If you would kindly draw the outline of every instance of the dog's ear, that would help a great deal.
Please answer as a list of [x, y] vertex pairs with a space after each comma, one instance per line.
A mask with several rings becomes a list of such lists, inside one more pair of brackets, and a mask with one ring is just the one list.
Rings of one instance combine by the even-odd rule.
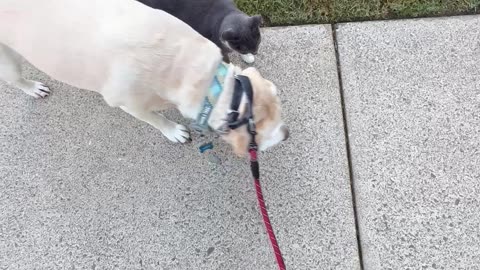
[[230, 28], [226, 30], [221, 35], [223, 40], [228, 41], [237, 41], [241, 38], [240, 37], [232, 28]]
[[244, 157], [246, 156], [248, 152], [249, 138], [249, 134], [243, 130], [246, 127], [242, 127], [238, 129], [240, 130], [232, 130], [226, 135], [225, 136], [226, 141], [231, 145], [235, 154], [240, 157]]
[[251, 26], [252, 28], [256, 28], [260, 27], [263, 22], [263, 19], [261, 15], [255, 15], [250, 18], [251, 22]]
[[269, 114], [268, 107], [263, 105], [258, 105], [260, 106], [254, 106], [253, 111], [254, 109], [254, 117], [256, 124], [260, 123], [263, 120], [269, 116]]

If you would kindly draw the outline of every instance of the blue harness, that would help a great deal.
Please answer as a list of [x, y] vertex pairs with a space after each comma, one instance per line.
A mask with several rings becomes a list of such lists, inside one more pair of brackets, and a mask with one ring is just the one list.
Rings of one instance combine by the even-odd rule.
[[193, 129], [203, 134], [207, 132], [209, 129], [208, 121], [215, 105], [219, 97], [223, 90], [224, 81], [226, 76], [228, 72], [228, 65], [223, 62], [218, 66], [215, 76], [209, 89], [207, 95], [204, 100], [202, 108], [198, 116], [197, 117], [196, 121], [192, 126]]

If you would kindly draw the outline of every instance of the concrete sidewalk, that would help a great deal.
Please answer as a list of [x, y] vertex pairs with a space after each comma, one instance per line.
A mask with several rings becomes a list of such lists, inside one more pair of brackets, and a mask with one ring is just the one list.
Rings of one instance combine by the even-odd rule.
[[365, 269], [480, 269], [480, 44], [480, 16], [460, 17], [348, 24], [340, 25], [337, 32], [350, 142], [362, 249]]
[[[292, 136], [287, 143], [260, 156], [266, 201], [288, 269], [363, 269], [425, 269], [478, 269], [480, 249], [480, 183], [480, 16], [419, 20], [338, 24], [336, 33], [340, 64], [338, 69], [331, 26], [309, 26], [265, 29], [260, 53], [255, 65], [278, 84]], [[224, 164], [215, 167], [191, 145], [172, 145], [156, 130], [119, 110], [108, 107], [100, 96], [64, 85], [29, 67], [28, 77], [47, 82], [55, 94], [44, 100], [34, 100], [0, 82], [0, 147], [0, 269], [239, 269], [272, 270], [276, 267], [257, 207], [247, 161], [234, 158], [226, 145], [217, 144], [216, 152]], [[344, 123], [340, 92], [344, 96], [346, 119]], [[352, 200], [351, 180], [356, 200]], [[349, 175], [349, 157], [353, 174]], [[176, 113], [169, 117], [180, 119]]]
[[[234, 158], [226, 145], [217, 145], [218, 153], [223, 162], [223, 167], [212, 167], [193, 145], [171, 145], [158, 131], [117, 109], [109, 108], [100, 96], [63, 85], [30, 68], [27, 76], [46, 82], [55, 93], [45, 100], [34, 100], [2, 83], [0, 141], [2, 148], [0, 169], [0, 269], [276, 269], [274, 258], [258, 211], [254, 188], [247, 161]], [[266, 29], [261, 52], [257, 64], [266, 76], [277, 83], [284, 101], [286, 121], [290, 123], [292, 136], [291, 142], [262, 155], [261, 162], [265, 195], [274, 227], [289, 269], [314, 269], [320, 266], [347, 269], [359, 269], [355, 231], [334, 50], [330, 26]]]

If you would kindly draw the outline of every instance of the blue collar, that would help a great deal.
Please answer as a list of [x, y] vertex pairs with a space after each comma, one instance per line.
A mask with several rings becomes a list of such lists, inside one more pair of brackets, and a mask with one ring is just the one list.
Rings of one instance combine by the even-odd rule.
[[203, 104], [202, 108], [200, 112], [197, 117], [196, 121], [193, 125], [193, 128], [200, 133], [204, 133], [209, 130], [208, 120], [214, 107], [217, 102], [220, 95], [223, 91], [224, 81], [226, 76], [228, 72], [228, 64], [222, 62], [218, 67], [211, 85], [205, 98]]

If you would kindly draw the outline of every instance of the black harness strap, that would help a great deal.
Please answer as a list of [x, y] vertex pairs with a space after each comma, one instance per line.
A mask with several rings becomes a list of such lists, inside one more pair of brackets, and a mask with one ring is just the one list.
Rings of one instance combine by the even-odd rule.
[[[230, 107], [230, 111], [227, 117], [227, 126], [233, 130], [238, 128], [243, 125], [249, 124], [249, 122], [253, 121], [253, 93], [252, 86], [248, 77], [240, 75], [235, 77], [235, 82], [234, 91]], [[239, 109], [243, 93], [245, 93], [247, 97], [247, 108], [243, 117], [239, 119], [240, 114]]]

